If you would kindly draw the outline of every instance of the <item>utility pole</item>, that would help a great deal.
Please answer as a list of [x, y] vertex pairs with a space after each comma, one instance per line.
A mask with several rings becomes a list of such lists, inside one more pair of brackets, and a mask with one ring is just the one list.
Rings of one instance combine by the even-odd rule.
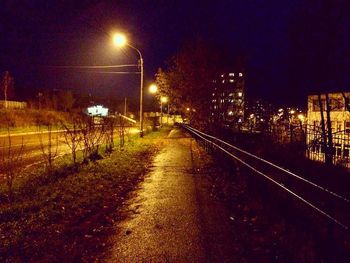
[[169, 124], [169, 115], [170, 109], [170, 105], [168, 102], [167, 113], [167, 124]]
[[160, 127], [162, 127], [163, 112], [163, 103], [161, 98], [160, 108], [161, 112], [160, 117]]
[[124, 100], [124, 116], [127, 116], [127, 97], [125, 97]]

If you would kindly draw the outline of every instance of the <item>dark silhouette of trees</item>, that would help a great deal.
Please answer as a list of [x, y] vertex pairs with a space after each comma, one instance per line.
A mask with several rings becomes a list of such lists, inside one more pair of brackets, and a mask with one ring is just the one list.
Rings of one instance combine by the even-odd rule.
[[14, 98], [14, 80], [9, 71], [5, 71], [2, 76], [2, 77], [0, 85], [0, 95], [1, 93], [0, 97], [4, 99], [5, 100], [9, 100]]
[[212, 82], [217, 73], [217, 69], [219, 64], [220, 58], [215, 49], [200, 41], [196, 41], [196, 42], [186, 45], [180, 52], [170, 59], [165, 69], [159, 69], [156, 75], [156, 81], [160, 91], [159, 96], [163, 96], [166, 95], [171, 101], [172, 107], [177, 109], [185, 114], [187, 108], [191, 109], [190, 114], [191, 121], [199, 125], [206, 124], [209, 119], [209, 108]]
[[20, 169], [24, 154], [24, 147], [25, 147], [24, 143], [23, 136], [20, 145], [13, 145], [10, 129], [11, 125], [11, 115], [6, 115], [9, 117], [6, 117], [7, 122], [6, 126], [7, 134], [3, 144], [0, 148], [0, 176], [4, 175], [6, 182], [8, 196], [8, 200], [10, 203], [13, 199], [13, 184], [15, 180], [21, 173]]

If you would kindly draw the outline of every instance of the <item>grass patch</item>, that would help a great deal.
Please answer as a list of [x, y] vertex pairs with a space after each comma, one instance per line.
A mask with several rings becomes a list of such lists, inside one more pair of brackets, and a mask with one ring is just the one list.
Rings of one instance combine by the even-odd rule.
[[[114, 151], [103, 159], [75, 168], [69, 164], [68, 156], [59, 160], [57, 169], [51, 176], [47, 175], [43, 169], [36, 169], [15, 184], [15, 201], [10, 204], [3, 202], [0, 206], [0, 261], [10, 260], [15, 261], [72, 261], [79, 260], [103, 249], [108, 230], [116, 219], [120, 218], [118, 211], [127, 196], [143, 178], [148, 169], [154, 155], [162, 147], [162, 140], [170, 130], [165, 129], [147, 135], [142, 139], [134, 137], [123, 148]], [[0, 194], [4, 196], [4, 188], [0, 188]]]

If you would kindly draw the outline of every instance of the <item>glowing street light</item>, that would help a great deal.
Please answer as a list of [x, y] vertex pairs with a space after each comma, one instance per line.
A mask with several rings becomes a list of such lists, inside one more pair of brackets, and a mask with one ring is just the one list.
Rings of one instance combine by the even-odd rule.
[[139, 56], [140, 77], [140, 137], [143, 137], [143, 79], [144, 71], [143, 58], [141, 53], [140, 50], [133, 46], [128, 42], [126, 37], [125, 35], [120, 33], [117, 33], [113, 35], [113, 43], [118, 47], [128, 46], [129, 47], [133, 49], [137, 52]]
[[113, 42], [116, 46], [121, 47], [125, 46], [127, 44], [127, 40], [125, 36], [126, 35], [124, 35], [120, 33], [117, 33], [113, 35]]
[[168, 102], [168, 98], [166, 97], [162, 97], [160, 98], [161, 106], [160, 104], [161, 110], [161, 125], [162, 127], [163, 113], [163, 103], [167, 103]]
[[298, 119], [302, 122], [303, 122], [305, 118], [303, 114], [299, 114], [298, 117]]
[[157, 85], [153, 84], [152, 83], [149, 87], [149, 91], [152, 95], [153, 94], [157, 93], [158, 89]]

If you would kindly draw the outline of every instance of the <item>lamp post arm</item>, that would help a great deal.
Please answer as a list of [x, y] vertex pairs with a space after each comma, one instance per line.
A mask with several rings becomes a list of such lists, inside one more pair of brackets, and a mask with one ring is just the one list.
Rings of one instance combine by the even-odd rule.
[[140, 60], [143, 60], [142, 54], [141, 54], [140, 50], [135, 47], [132, 45], [128, 43], [127, 46], [128, 46], [133, 49], [138, 53]]

